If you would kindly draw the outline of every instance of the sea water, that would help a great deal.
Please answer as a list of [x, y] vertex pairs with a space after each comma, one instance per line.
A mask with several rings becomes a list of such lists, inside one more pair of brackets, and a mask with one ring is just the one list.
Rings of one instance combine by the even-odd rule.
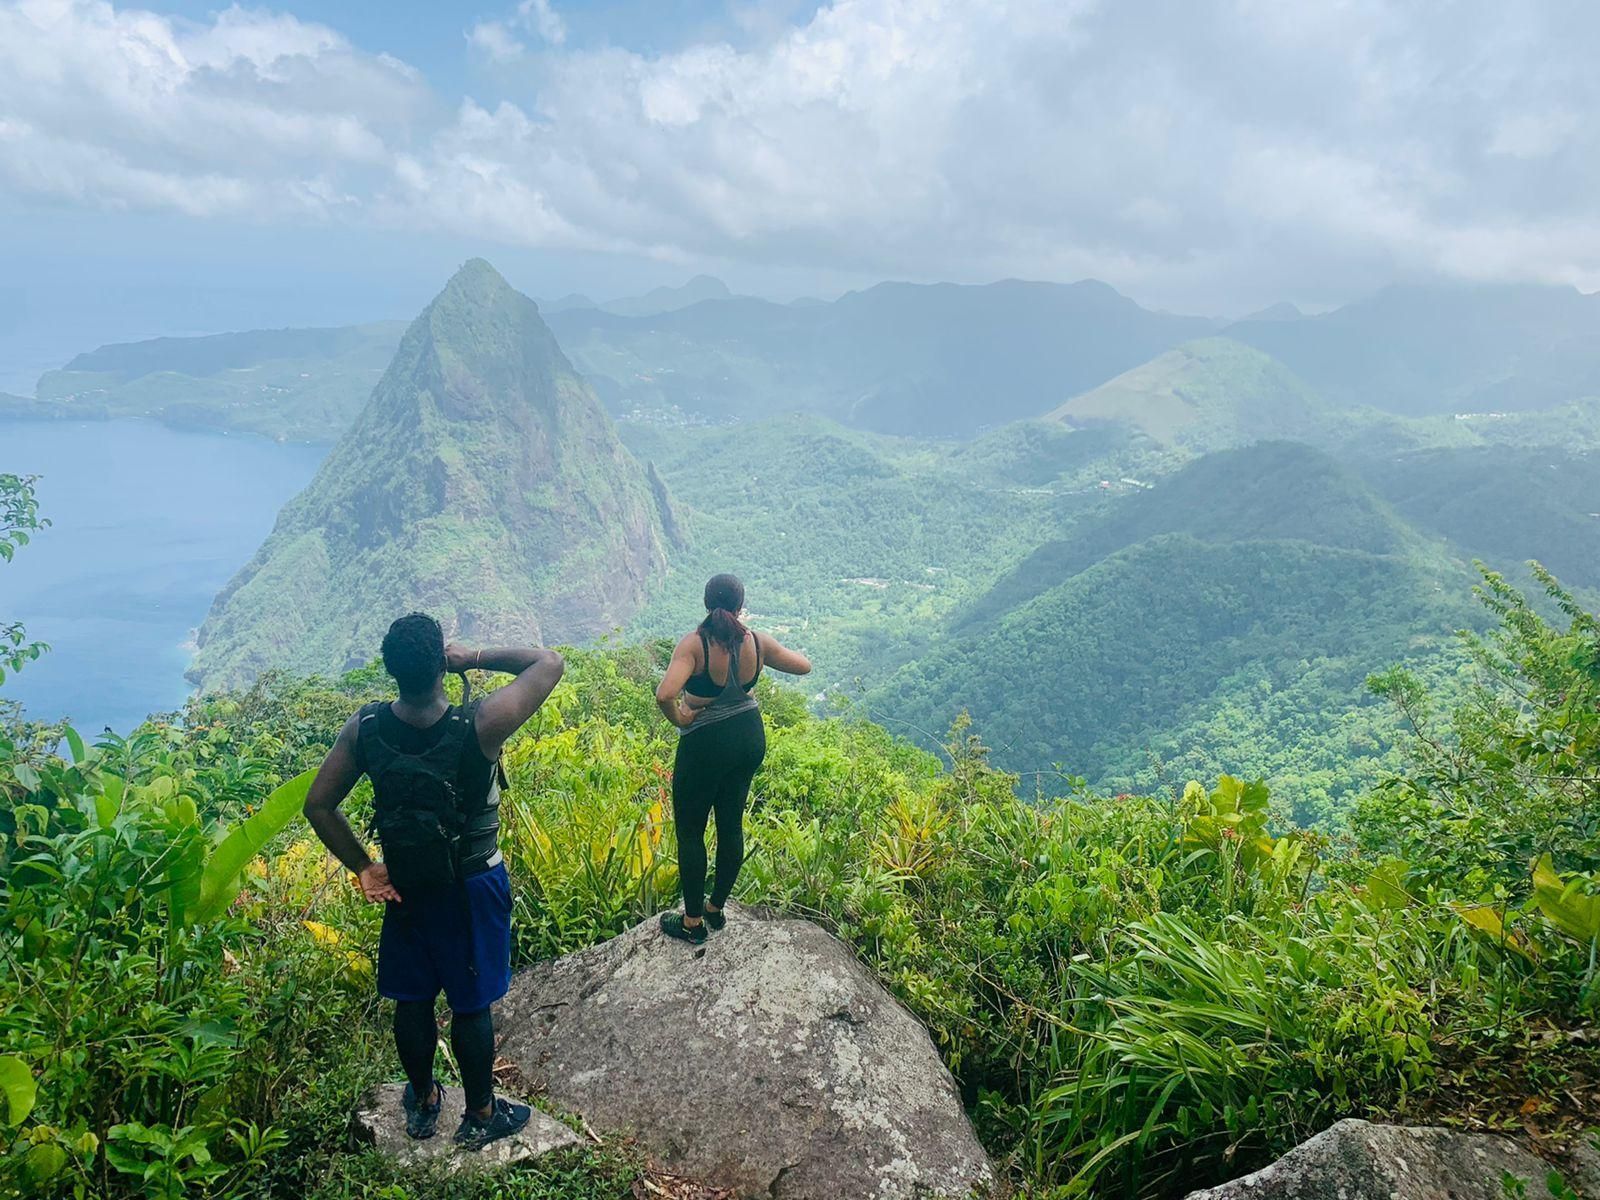
[[279, 444], [251, 436], [176, 431], [144, 420], [104, 422], [0, 422], [0, 472], [36, 476], [40, 515], [53, 522], [0, 568], [0, 623], [23, 620], [29, 639], [49, 642], [50, 652], [0, 683], [0, 700], [20, 701], [31, 718], [68, 718], [87, 735], [108, 727], [126, 733], [149, 713], [179, 708], [191, 689], [183, 677], [192, 653], [192, 637], [215, 596], [270, 532], [279, 509], [310, 480], [327, 447]]

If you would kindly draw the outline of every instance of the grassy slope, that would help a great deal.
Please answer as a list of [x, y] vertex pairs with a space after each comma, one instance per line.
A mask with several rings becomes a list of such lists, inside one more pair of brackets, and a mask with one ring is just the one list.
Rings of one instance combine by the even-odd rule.
[[1111, 422], [1132, 426], [1162, 445], [1200, 451], [1236, 446], [1262, 438], [1308, 436], [1321, 424], [1322, 404], [1310, 388], [1269, 356], [1228, 338], [1214, 337], [1179, 346], [1071, 399], [1049, 414], [1050, 418], [1075, 425]]

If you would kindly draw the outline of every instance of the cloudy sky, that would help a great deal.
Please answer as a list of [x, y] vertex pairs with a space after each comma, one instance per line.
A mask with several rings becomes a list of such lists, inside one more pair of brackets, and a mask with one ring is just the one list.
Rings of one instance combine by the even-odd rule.
[[285, 0], [269, 8], [89, 0], [0, 0], [0, 388], [95, 341], [162, 333], [411, 315], [463, 257], [483, 253], [529, 293], [616, 295], [711, 270], [739, 289], [771, 295], [828, 294], [881, 279], [1101, 278], [1150, 306], [1231, 315], [1284, 298], [1323, 308], [1397, 279], [1534, 280], [1600, 290], [1600, 10], [1587, 0], [1450, 3], [1437, 0], [1104, 0], [505, 0], [499, 4]]

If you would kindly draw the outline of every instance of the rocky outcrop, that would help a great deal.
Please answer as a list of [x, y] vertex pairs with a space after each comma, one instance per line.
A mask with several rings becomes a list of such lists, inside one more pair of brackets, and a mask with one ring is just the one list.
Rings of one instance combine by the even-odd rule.
[[431, 1139], [419, 1141], [407, 1137], [401, 1100], [404, 1084], [394, 1083], [379, 1086], [364, 1094], [351, 1120], [351, 1134], [357, 1144], [369, 1146], [407, 1165], [438, 1164], [448, 1173], [496, 1169], [524, 1162], [551, 1152], [580, 1144], [582, 1140], [562, 1123], [536, 1109], [527, 1126], [516, 1134], [491, 1143], [479, 1151], [457, 1149], [452, 1137], [464, 1114], [464, 1099], [459, 1087], [446, 1087], [437, 1132]]
[[[1216, 1188], [1191, 1193], [1187, 1200], [1505, 1200], [1508, 1195], [1525, 1194], [1528, 1200], [1545, 1200], [1552, 1195], [1545, 1182], [1552, 1166], [1507, 1138], [1438, 1128], [1382, 1125], [1347, 1119], [1320, 1133], [1261, 1171]], [[1519, 1194], [1508, 1178], [1527, 1188]]]
[[844, 945], [813, 924], [729, 905], [729, 926], [698, 949], [664, 937], [653, 920], [610, 942], [520, 974], [497, 1012], [502, 1054], [559, 1107], [578, 1113], [597, 1131], [632, 1137], [666, 1169], [733, 1190], [738, 1196], [793, 1200], [904, 1200], [970, 1196], [991, 1186], [992, 1170], [965, 1114], [954, 1083], [921, 1024], [890, 996]]

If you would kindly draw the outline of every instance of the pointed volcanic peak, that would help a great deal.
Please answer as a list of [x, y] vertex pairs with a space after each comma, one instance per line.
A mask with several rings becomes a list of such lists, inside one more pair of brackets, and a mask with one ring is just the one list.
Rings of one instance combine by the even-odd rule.
[[660, 509], [644, 468], [624, 449], [593, 393], [568, 362], [531, 300], [512, 289], [485, 261], [468, 262], [408, 329], [388, 370], [309, 486], [284, 509], [271, 536], [216, 600], [201, 632], [191, 678], [207, 687], [242, 684], [269, 667], [333, 673], [372, 660], [391, 619], [415, 608], [435, 614], [452, 634], [479, 641], [579, 642], [608, 631], [633, 614], [653, 576], [664, 566]]
[[1178, 346], [1073, 398], [1049, 414], [1049, 418], [1078, 428], [1110, 423], [1135, 429], [1167, 447], [1180, 446], [1204, 453], [1264, 439], [1307, 436], [1317, 428], [1322, 405], [1310, 388], [1279, 362], [1262, 352], [1226, 338], [1212, 337]]

